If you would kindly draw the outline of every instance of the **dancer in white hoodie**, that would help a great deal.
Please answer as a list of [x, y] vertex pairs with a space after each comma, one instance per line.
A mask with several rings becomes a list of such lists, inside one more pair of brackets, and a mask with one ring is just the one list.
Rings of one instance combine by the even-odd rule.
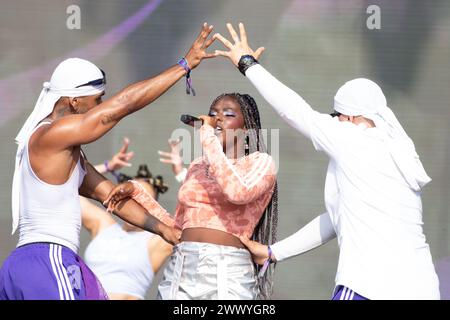
[[408, 136], [387, 104], [384, 94], [377, 84], [367, 79], [355, 79], [347, 82], [338, 90], [334, 98], [334, 112], [331, 116], [314, 111], [303, 98], [280, 82], [261, 66], [256, 60], [265, 48], [260, 48], [254, 52], [249, 46], [243, 24], [239, 24], [240, 35], [228, 24], [234, 44], [218, 33], [214, 37], [222, 42], [230, 51], [216, 51], [216, 53], [229, 58], [252, 83], [266, 100], [288, 124], [312, 141], [315, 149], [326, 153], [330, 158], [325, 185], [325, 201], [327, 212], [319, 216], [292, 236], [269, 247], [241, 238], [253, 254], [255, 261], [259, 263], [274, 260], [280, 261], [315, 248], [337, 236], [340, 251], [334, 299], [440, 299], [439, 282], [434, 267], [430, 251], [423, 232], [421, 189], [431, 180], [426, 173], [415, 150], [414, 143]]

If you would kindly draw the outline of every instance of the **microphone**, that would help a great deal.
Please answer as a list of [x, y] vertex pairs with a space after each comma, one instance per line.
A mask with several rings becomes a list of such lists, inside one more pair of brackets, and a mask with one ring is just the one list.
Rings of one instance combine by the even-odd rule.
[[186, 114], [182, 114], [180, 119], [182, 122], [190, 126], [194, 127], [194, 124], [200, 122], [203, 124], [203, 120], [198, 118], [191, 115]]

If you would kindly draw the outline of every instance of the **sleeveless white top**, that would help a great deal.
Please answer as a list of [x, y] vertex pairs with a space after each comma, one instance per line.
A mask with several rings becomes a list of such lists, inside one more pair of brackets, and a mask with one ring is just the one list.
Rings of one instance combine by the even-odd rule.
[[140, 231], [126, 232], [117, 222], [102, 231], [90, 242], [86, 249], [84, 257], [87, 264], [97, 276], [107, 293], [114, 293], [125, 294], [133, 296], [143, 300], [146, 293], [152, 282], [154, 275], [148, 251], [148, 240], [155, 235], [146, 231]]
[[[86, 172], [83, 168], [79, 159], [72, 173], [66, 182], [59, 185], [55, 185], [47, 183], [38, 178], [31, 167], [29, 158], [28, 141], [27, 146], [24, 151], [20, 188], [20, 213], [19, 226], [20, 230], [18, 246], [36, 242], [49, 242], [59, 244], [67, 247], [77, 253], [79, 245], [79, 236], [81, 225], [81, 210], [78, 190], [83, 181]], [[51, 122], [43, 122], [34, 129], [35, 132], [40, 126]]]

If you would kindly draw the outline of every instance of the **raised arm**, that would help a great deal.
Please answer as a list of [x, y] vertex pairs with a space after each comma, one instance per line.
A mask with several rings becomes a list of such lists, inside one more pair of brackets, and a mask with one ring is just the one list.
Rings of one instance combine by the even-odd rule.
[[[213, 127], [206, 122], [200, 129], [200, 138], [203, 148], [203, 152], [207, 159], [209, 164], [209, 172], [215, 179], [221, 188], [224, 195], [228, 201], [237, 204], [243, 204], [251, 202], [268, 192], [272, 192], [276, 181], [275, 169], [275, 165], [272, 157], [265, 153], [260, 153], [256, 156], [250, 155], [252, 161], [249, 166], [245, 171], [241, 171], [231, 163], [222, 150], [222, 146], [214, 133]], [[205, 119], [210, 117], [203, 116], [199, 118]]]
[[251, 58], [244, 63], [241, 60], [241, 66], [238, 66], [242, 56], [249, 55], [257, 59], [264, 50], [262, 47], [254, 51], [249, 47], [244, 26], [241, 22], [239, 25], [240, 33], [240, 38], [230, 23], [226, 25], [235, 43], [233, 44], [228, 40], [219, 34], [215, 34], [213, 38], [219, 39], [229, 51], [216, 51], [217, 54], [224, 56], [230, 59], [232, 63], [242, 71], [265, 99], [287, 123], [306, 136], [310, 139], [310, 127], [309, 123], [315, 112], [302, 97], [279, 81], [274, 77], [259, 64], [253, 64]]
[[[141, 109], [155, 100], [165, 92], [186, 74], [186, 70], [181, 66], [176, 64], [155, 77], [132, 84], [96, 107], [83, 114], [76, 114], [63, 117], [57, 120], [52, 124], [52, 128], [42, 138], [55, 148], [65, 149], [72, 146], [86, 144], [96, 140], [104, 135], [124, 117]], [[194, 69], [203, 59], [214, 57], [215, 54], [206, 53], [206, 50], [214, 40], [208, 37], [212, 30], [212, 26], [208, 26], [205, 22], [199, 35], [188, 52], [185, 57], [190, 69]]]
[[[175, 244], [179, 242], [180, 232], [166, 225], [156, 218], [148, 214], [144, 208], [135, 201], [128, 198], [119, 201], [114, 211], [115, 214], [124, 220], [143, 229], [157, 234], [164, 238], [167, 242]], [[102, 203], [106, 200], [108, 195], [114, 189], [114, 184], [98, 173], [92, 165], [86, 162], [87, 173], [81, 186], [79, 191], [80, 195], [99, 201]]]

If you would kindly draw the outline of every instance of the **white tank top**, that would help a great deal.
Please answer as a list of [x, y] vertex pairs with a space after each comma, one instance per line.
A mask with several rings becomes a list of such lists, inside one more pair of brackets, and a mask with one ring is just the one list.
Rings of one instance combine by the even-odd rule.
[[117, 222], [102, 231], [90, 242], [86, 249], [84, 257], [86, 263], [93, 271], [100, 281], [107, 293], [112, 293], [127, 294], [143, 300], [146, 293], [152, 282], [154, 275], [148, 251], [148, 240], [155, 235], [146, 231], [126, 232]]
[[[24, 151], [20, 188], [20, 213], [19, 226], [20, 230], [18, 246], [36, 242], [49, 242], [59, 244], [67, 247], [77, 253], [79, 245], [79, 236], [81, 224], [81, 210], [78, 190], [83, 181], [86, 172], [83, 168], [79, 160], [68, 180], [64, 183], [59, 185], [55, 185], [47, 183], [38, 178], [32, 169], [29, 159], [28, 144]], [[40, 126], [51, 122], [43, 122], [34, 129], [35, 132]]]

